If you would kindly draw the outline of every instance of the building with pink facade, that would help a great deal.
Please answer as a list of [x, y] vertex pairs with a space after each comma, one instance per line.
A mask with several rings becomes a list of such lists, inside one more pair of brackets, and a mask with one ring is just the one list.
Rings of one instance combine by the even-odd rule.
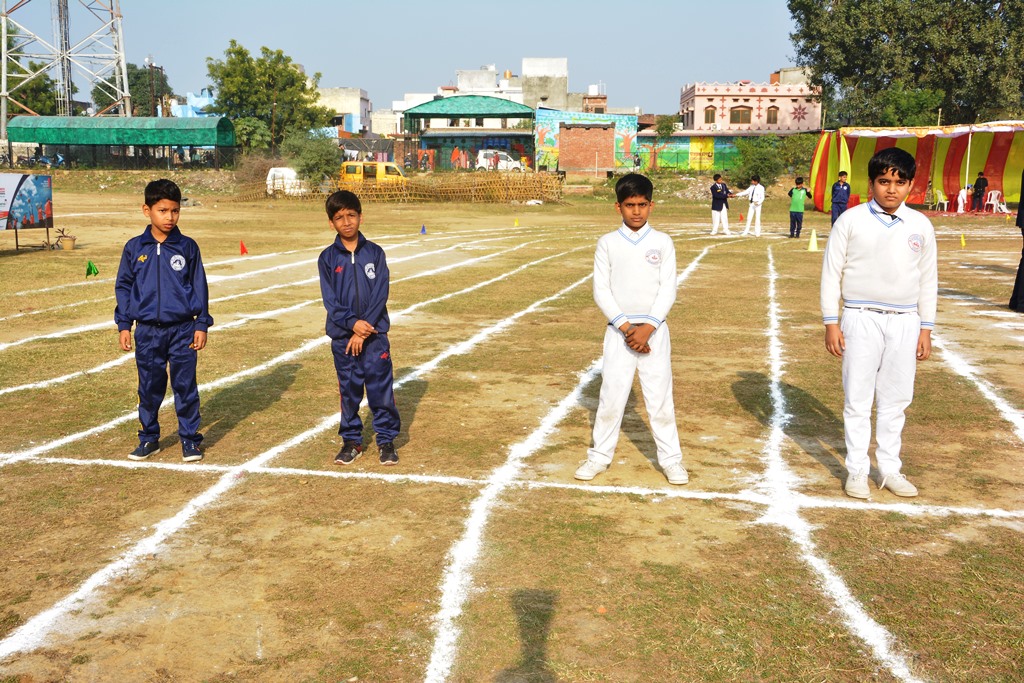
[[811, 87], [802, 69], [790, 68], [775, 72], [768, 83], [755, 83], [747, 80], [731, 83], [692, 83], [681, 88], [680, 109], [681, 129], [710, 135], [734, 135], [748, 133], [761, 134], [772, 133], [782, 135], [821, 130], [822, 112], [819, 87]]

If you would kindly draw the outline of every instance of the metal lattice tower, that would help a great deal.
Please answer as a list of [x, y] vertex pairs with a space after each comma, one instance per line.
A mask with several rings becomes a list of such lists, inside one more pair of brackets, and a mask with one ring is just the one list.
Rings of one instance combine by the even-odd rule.
[[[69, 0], [51, 0], [49, 36], [43, 36], [44, 27], [37, 17], [40, 13], [38, 7], [30, 7], [34, 0], [0, 0], [0, 33], [2, 53], [2, 73], [0, 77], [0, 139], [7, 139], [7, 119], [14, 114], [23, 113], [39, 115], [25, 104], [23, 96], [27, 85], [48, 74], [55, 82], [57, 114], [64, 117], [72, 114], [72, 84], [75, 76], [84, 77], [88, 89], [98, 88], [112, 100], [111, 104], [96, 114], [114, 114], [131, 117], [131, 98], [129, 93], [119, 0], [72, 0], [69, 8]], [[77, 30], [79, 22], [85, 31], [72, 32], [71, 10], [74, 9]]]

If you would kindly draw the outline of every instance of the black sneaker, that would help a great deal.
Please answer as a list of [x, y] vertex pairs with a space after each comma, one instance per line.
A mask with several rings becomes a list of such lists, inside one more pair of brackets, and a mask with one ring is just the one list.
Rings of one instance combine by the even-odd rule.
[[183, 462], [197, 462], [203, 460], [203, 454], [197, 443], [187, 441], [183, 441], [182, 444]]
[[351, 464], [362, 452], [362, 444], [355, 442], [346, 440], [334, 460], [335, 464], [346, 465]]
[[160, 450], [159, 445], [157, 441], [148, 441], [146, 442], [141, 442], [137, 448], [128, 455], [129, 460], [140, 461], [146, 460], [149, 456], [159, 452]]
[[379, 460], [382, 465], [396, 465], [399, 461], [398, 455], [393, 443], [389, 442], [389, 443], [379, 444]]

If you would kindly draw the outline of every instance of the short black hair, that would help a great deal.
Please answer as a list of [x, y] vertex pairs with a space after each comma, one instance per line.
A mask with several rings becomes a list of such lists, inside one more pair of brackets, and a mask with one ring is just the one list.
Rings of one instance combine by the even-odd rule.
[[326, 212], [329, 219], [332, 219], [337, 212], [344, 209], [354, 210], [357, 214], [361, 214], [361, 202], [356, 194], [347, 190], [338, 190], [331, 194], [327, 199], [325, 203]]
[[180, 204], [182, 196], [181, 191], [177, 184], [170, 180], [166, 179], [158, 179], [147, 184], [144, 193], [144, 200], [146, 206], [152, 207], [160, 201], [166, 199]]
[[760, 176], [756, 174], [752, 175], [751, 176], [751, 180], [754, 181], [760, 182], [761, 180]]
[[795, 183], [798, 184], [798, 185], [803, 183], [804, 182], [804, 178], [801, 176], [799, 176], [795, 178]]
[[615, 187], [617, 201], [620, 203], [633, 196], [643, 196], [650, 202], [653, 197], [653, 184], [650, 179], [643, 175], [635, 173], [628, 173], [618, 180]]
[[840, 176], [846, 176], [848, 175], [847, 171], [843, 170], [842, 170], [837, 174]]
[[984, 172], [983, 171], [979, 171], [978, 173], [978, 177], [982, 177], [984, 176]]
[[721, 174], [717, 174], [717, 173], [713, 175], [713, 180], [717, 181], [721, 179]]
[[913, 180], [916, 173], [916, 162], [914, 156], [908, 152], [896, 147], [891, 147], [877, 153], [868, 161], [868, 170], [869, 180], [873, 181], [877, 178], [891, 171], [895, 172], [899, 178], [906, 180]]

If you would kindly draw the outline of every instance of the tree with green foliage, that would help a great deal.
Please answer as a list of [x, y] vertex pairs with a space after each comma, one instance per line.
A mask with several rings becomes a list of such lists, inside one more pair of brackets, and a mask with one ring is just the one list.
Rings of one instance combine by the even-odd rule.
[[288, 134], [281, 146], [282, 155], [287, 161], [289, 166], [295, 169], [299, 177], [312, 183], [319, 183], [325, 180], [334, 180], [338, 178], [342, 162], [341, 152], [335, 139], [314, 133], [296, 130]]
[[[154, 116], [157, 109], [163, 102], [165, 106], [169, 99], [177, 97], [171, 88], [164, 69], [157, 67], [141, 66], [131, 63], [127, 63], [126, 68], [128, 80], [127, 87], [132, 99], [132, 116]], [[97, 84], [91, 91], [92, 100], [98, 110], [103, 110], [113, 102], [111, 92]]]
[[328, 109], [317, 105], [319, 72], [308, 78], [297, 64], [281, 51], [262, 47], [260, 57], [255, 57], [243, 46], [231, 39], [223, 60], [207, 58], [208, 73], [218, 97], [211, 111], [234, 120], [248, 118], [262, 121], [269, 132], [272, 146], [279, 145], [286, 135], [294, 131], [307, 131], [328, 125], [331, 113]]
[[809, 175], [814, 152], [819, 136], [812, 133], [805, 133], [801, 134], [788, 135], [781, 138], [778, 150], [783, 167], [786, 172], [793, 173], [797, 175]]
[[743, 138], [736, 138], [735, 145], [739, 153], [739, 163], [730, 175], [735, 179], [745, 182], [753, 175], [760, 175], [761, 183], [768, 186], [774, 183], [778, 177], [785, 169], [780, 149], [782, 145], [779, 137], [774, 135], [766, 135]]
[[937, 123], [941, 106], [943, 124], [972, 123], [978, 120], [1019, 118], [1024, 112], [1024, 0], [993, 2], [986, 0], [788, 0], [788, 6], [797, 30], [792, 35], [798, 64], [810, 70], [812, 83], [822, 86], [828, 126], [848, 124], [867, 125], [916, 125]]
[[234, 120], [234, 124], [236, 139], [245, 152], [250, 152], [255, 150], [268, 149], [271, 143], [270, 131], [265, 122], [259, 119], [251, 117], [244, 117]]

